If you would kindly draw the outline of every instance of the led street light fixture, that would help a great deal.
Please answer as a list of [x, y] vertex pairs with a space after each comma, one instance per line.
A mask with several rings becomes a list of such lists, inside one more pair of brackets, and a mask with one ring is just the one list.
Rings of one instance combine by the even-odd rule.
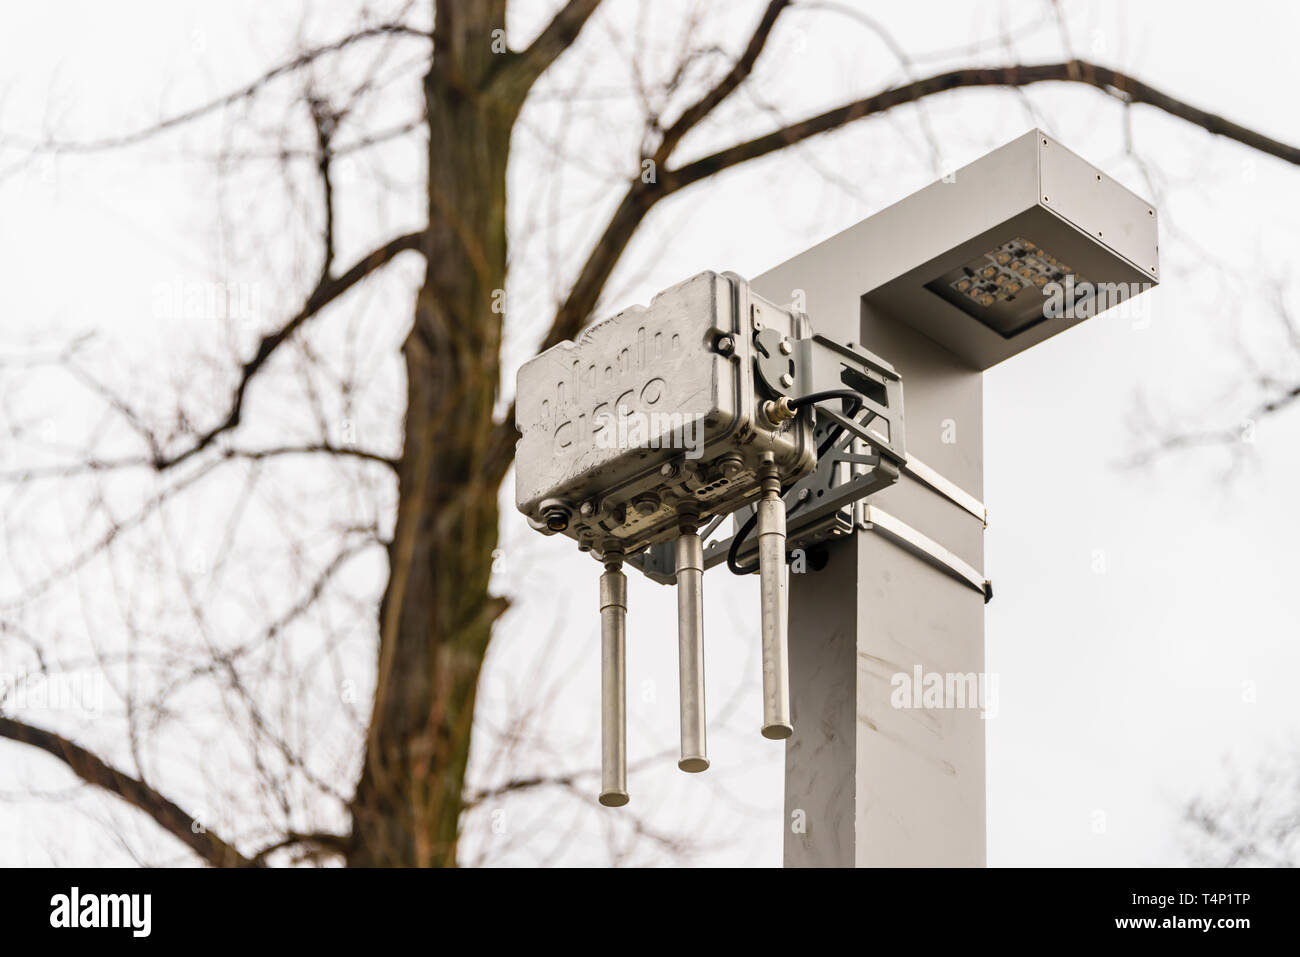
[[[861, 265], [865, 308], [916, 329], [976, 369], [984, 370], [1092, 316], [1105, 291], [1105, 305], [1126, 299], [1158, 282], [1157, 216], [1154, 207], [1039, 130], [1033, 130], [863, 221], [832, 240], [841, 243], [858, 237], [874, 254]], [[817, 303], [809, 302], [809, 310], [816, 322]]]

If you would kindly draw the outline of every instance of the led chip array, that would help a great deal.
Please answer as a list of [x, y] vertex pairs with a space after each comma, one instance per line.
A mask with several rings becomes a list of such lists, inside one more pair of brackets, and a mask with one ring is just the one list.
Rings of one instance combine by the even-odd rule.
[[1024, 290], [1030, 287], [1041, 289], [1050, 282], [1063, 282], [1074, 270], [1026, 238], [1018, 237], [987, 253], [979, 260], [964, 267], [963, 275], [949, 283], [953, 290], [987, 309], [1001, 302], [1009, 302]]

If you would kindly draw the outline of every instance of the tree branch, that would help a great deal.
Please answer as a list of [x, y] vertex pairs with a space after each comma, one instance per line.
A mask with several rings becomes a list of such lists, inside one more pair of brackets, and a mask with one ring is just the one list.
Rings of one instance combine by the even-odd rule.
[[1176, 99], [1125, 74], [1087, 62], [1075, 60], [1064, 63], [953, 71], [910, 83], [867, 98], [861, 99], [759, 137], [717, 152], [668, 173], [667, 191], [676, 191], [726, 168], [764, 155], [867, 116], [953, 89], [980, 87], [1021, 87], [1043, 82], [1074, 82], [1092, 86], [1127, 104], [1148, 104], [1209, 131], [1300, 166], [1300, 148], [1276, 141], [1257, 132]]
[[1169, 436], [1153, 446], [1133, 454], [1123, 463], [1125, 467], [1132, 468], [1145, 467], [1163, 454], [1213, 446], [1229, 447], [1243, 442], [1243, 423], [1252, 423], [1284, 410], [1300, 400], [1300, 384], [1287, 387], [1273, 397], [1257, 404], [1244, 415], [1239, 425], [1212, 429], [1179, 433]]
[[665, 164], [683, 137], [729, 96], [750, 74], [769, 37], [777, 19], [785, 8], [790, 5], [791, 0], [770, 0], [768, 5], [744, 52], [723, 79], [699, 100], [686, 109], [665, 133], [653, 157], [657, 165]]
[[240, 423], [246, 391], [251, 381], [279, 346], [310, 318], [363, 279], [407, 250], [421, 250], [427, 233], [422, 231], [397, 237], [363, 257], [339, 277], [323, 276], [298, 313], [276, 331], [263, 337], [255, 354], [242, 368], [240, 380], [234, 392], [229, 411], [221, 423], [198, 436], [190, 446], [175, 455], [156, 457], [152, 464], [158, 472], [168, 469], [186, 460], [207, 448], [222, 434], [237, 427]]
[[317, 169], [321, 178], [324, 252], [321, 275], [326, 276], [332, 272], [335, 253], [335, 210], [332, 162], [334, 153], [332, 141], [341, 117], [329, 105], [324, 97], [309, 93], [306, 98], [316, 134], [317, 152]]
[[[223, 460], [240, 459], [250, 461], [259, 461], [282, 457], [305, 455], [323, 455], [356, 459], [384, 465], [396, 473], [399, 467], [399, 460], [375, 451], [353, 446], [336, 446], [328, 441], [293, 445], [288, 444], [265, 448], [249, 449], [225, 448], [218, 457]], [[136, 456], [117, 459], [90, 459], [66, 465], [55, 465], [0, 472], [0, 483], [17, 485], [36, 480], [78, 478], [93, 474], [138, 468], [154, 469], [156, 458], [148, 456]]]
[[[399, 23], [390, 23], [373, 26], [353, 33], [341, 39], [303, 52], [269, 70], [239, 89], [191, 109], [175, 114], [149, 126], [121, 135], [86, 141], [31, 141], [26, 144], [32, 151], [43, 153], [89, 153], [131, 146], [157, 135], [253, 97], [263, 87], [272, 81], [301, 69], [323, 56], [340, 51], [359, 41], [380, 36], [413, 36], [431, 40], [431, 35]], [[18, 140], [17, 136], [9, 135], [3, 138]]]
[[111, 792], [148, 815], [160, 826], [188, 846], [205, 861], [214, 866], [260, 866], [214, 834], [174, 803], [143, 782], [111, 766], [86, 749], [55, 733], [0, 716], [0, 736], [40, 749], [64, 762], [82, 781]]
[[314, 857], [322, 854], [345, 855], [351, 846], [351, 837], [329, 833], [303, 833], [291, 832], [282, 839], [271, 844], [256, 853], [249, 863], [253, 866], [264, 866], [267, 859], [272, 853], [292, 847], [307, 845], [314, 849], [305, 852], [303, 857]]
[[488, 78], [488, 88], [491, 92], [503, 94], [514, 102], [521, 102], [531, 87], [558, 57], [572, 45], [588, 20], [599, 5], [600, 0], [569, 0], [565, 5], [526, 49], [506, 57]]

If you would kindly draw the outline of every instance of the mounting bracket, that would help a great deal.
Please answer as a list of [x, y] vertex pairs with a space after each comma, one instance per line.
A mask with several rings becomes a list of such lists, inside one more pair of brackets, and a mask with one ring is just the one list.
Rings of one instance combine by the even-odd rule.
[[[860, 346], [839, 344], [817, 333], [805, 339], [790, 339], [757, 323], [754, 328], [756, 379], [772, 399], [804, 404], [798, 413], [815, 415], [814, 437], [819, 443], [816, 469], [781, 492], [786, 507], [787, 549], [804, 548], [851, 533], [862, 517], [860, 500], [895, 483], [907, 465], [901, 378], [891, 365]], [[746, 505], [734, 513], [732, 534], [720, 540], [712, 539], [725, 519], [717, 516], [700, 530], [705, 570], [725, 561], [741, 525], [754, 514], [755, 506]], [[673, 548], [668, 543], [653, 546], [627, 560], [654, 581], [669, 585], [676, 582]], [[738, 557], [752, 561], [758, 554], [758, 542], [751, 539], [743, 543]], [[837, 401], [853, 406], [852, 410], [836, 411], [831, 405]], [[835, 394], [815, 405], [808, 401], [826, 393]]]

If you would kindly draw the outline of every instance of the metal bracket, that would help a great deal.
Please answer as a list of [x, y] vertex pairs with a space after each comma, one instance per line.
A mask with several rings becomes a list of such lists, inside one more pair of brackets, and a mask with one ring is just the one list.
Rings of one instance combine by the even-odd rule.
[[[782, 492], [787, 511], [787, 549], [802, 548], [851, 533], [859, 516], [854, 503], [896, 482], [909, 463], [904, 443], [902, 380], [890, 364], [861, 347], [840, 344], [816, 334], [806, 339], [788, 340], [770, 329], [755, 329], [757, 378], [774, 397], [800, 398], [827, 391], [850, 390], [859, 396], [859, 409], [851, 416], [832, 408], [837, 400], [828, 400], [801, 414], [816, 415], [815, 439], [822, 443], [837, 426], [842, 433], [820, 457], [814, 471]], [[709, 542], [722, 523], [718, 518], [701, 530], [706, 570], [725, 561], [736, 531], [752, 513], [753, 505], [734, 511], [732, 536]], [[671, 546], [656, 545], [627, 560], [653, 580], [669, 585], [676, 580]], [[737, 555], [742, 564], [753, 564], [759, 546], [751, 537]]]
[[878, 532], [918, 557], [982, 594], [986, 603], [992, 599], [992, 584], [972, 566], [948, 549], [899, 519], [876, 506], [865, 504], [863, 529]]
[[942, 495], [980, 520], [983, 525], [987, 528], [987, 510], [982, 502], [913, 456], [909, 454], [903, 468], [903, 472], [934, 491]]

